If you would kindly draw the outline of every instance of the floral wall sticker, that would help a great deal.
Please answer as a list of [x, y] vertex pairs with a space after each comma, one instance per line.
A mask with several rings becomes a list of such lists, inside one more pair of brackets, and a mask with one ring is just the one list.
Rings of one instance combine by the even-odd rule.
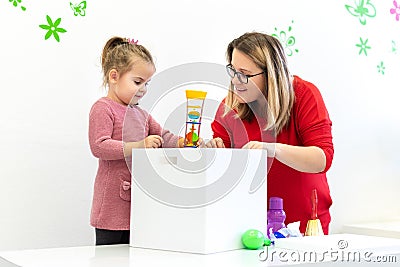
[[[278, 30], [275, 26], [275, 33], [272, 34], [272, 37], [273, 36], [280, 40], [280, 41], [285, 49], [285, 52], [287, 56], [291, 56], [295, 53], [294, 52], [298, 53], [300, 51], [296, 48], [294, 48], [296, 41], [295, 37], [289, 33], [292, 31], [292, 27], [290, 26], [289, 25], [287, 32], [283, 30]], [[292, 23], [294, 22], [292, 19]]]
[[47, 31], [47, 32], [44, 38], [46, 40], [53, 36], [56, 41], [59, 42], [60, 42], [60, 40], [59, 33], [63, 33], [68, 32], [63, 28], [59, 27], [59, 26], [61, 22], [61, 18], [56, 19], [54, 22], [53, 22], [51, 18], [47, 14], [46, 18], [48, 25], [45, 24], [39, 25], [39, 27]]
[[358, 47], [359, 47], [360, 51], [359, 49], [359, 55], [361, 55], [361, 53], [364, 53], [365, 56], [367, 56], [367, 49], [371, 49], [371, 47], [367, 45], [368, 41], [368, 39], [367, 39], [364, 41], [360, 36], [360, 43], [355, 45]]
[[382, 73], [380, 74], [384, 75], [385, 69], [384, 63], [382, 60], [378, 66], [377, 64], [378, 73]]
[[9, 0], [10, 4], [11, 2], [14, 7], [18, 7], [18, 5], [19, 5], [22, 11], [26, 11], [26, 7], [24, 6], [22, 6], [22, 0]]
[[390, 10], [390, 14], [394, 14], [395, 16], [396, 21], [399, 21], [400, 19], [400, 2], [398, 5], [397, 1], [393, 1], [394, 8], [391, 8]]
[[371, 2], [370, 0], [360, 0], [358, 1], [354, 1], [354, 5], [345, 5], [346, 8], [349, 13], [355, 17], [357, 17], [362, 25], [366, 25], [367, 20], [367, 16], [368, 17], [372, 18], [376, 16], [376, 11], [375, 7]]

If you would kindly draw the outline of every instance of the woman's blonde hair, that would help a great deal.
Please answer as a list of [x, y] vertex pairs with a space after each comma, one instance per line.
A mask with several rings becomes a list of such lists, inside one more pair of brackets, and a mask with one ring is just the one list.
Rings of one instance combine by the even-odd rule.
[[[266, 103], [267, 107], [264, 115], [267, 121], [266, 130], [273, 130], [277, 135], [286, 126], [289, 120], [294, 101], [294, 93], [285, 53], [281, 43], [274, 37], [266, 34], [256, 32], [246, 33], [230, 42], [227, 49], [227, 60], [229, 64], [232, 62], [232, 55], [234, 48], [249, 56], [257, 66], [265, 72], [266, 88], [259, 88], [266, 99]], [[225, 114], [232, 109], [236, 110], [240, 118], [249, 121], [254, 118], [254, 114], [248, 103], [239, 103], [237, 99], [234, 95], [233, 84], [231, 83], [229, 92], [226, 101], [227, 108]]]
[[138, 58], [148, 63], [151, 63], [154, 67], [154, 62], [152, 57], [149, 51], [143, 46], [131, 41], [128, 39], [120, 37], [113, 37], [108, 40], [103, 49], [101, 60], [102, 67], [103, 71], [103, 86], [106, 87], [109, 81], [109, 73], [112, 69], [116, 69], [121, 76], [132, 69], [134, 63]]

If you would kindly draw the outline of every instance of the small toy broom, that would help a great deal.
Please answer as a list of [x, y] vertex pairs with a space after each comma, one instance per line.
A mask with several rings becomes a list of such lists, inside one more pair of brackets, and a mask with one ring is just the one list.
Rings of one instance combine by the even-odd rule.
[[317, 236], [324, 235], [324, 234], [320, 220], [318, 219], [317, 212], [317, 206], [318, 202], [317, 191], [316, 189], [313, 189], [311, 194], [312, 208], [311, 221], [310, 219], [307, 223], [305, 235], [308, 236]]

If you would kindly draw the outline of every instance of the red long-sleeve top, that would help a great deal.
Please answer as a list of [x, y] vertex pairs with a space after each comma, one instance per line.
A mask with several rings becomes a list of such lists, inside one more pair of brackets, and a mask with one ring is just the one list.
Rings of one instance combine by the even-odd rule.
[[317, 174], [300, 172], [276, 160], [272, 161], [267, 177], [267, 192], [268, 198], [274, 196], [282, 198], [286, 217], [285, 223], [300, 221], [300, 232], [305, 233], [307, 221], [311, 219], [311, 195], [313, 188], [317, 189], [318, 195], [318, 216], [320, 220], [325, 234], [328, 234], [328, 230], [331, 219], [329, 209], [332, 204], [326, 173], [331, 166], [334, 153], [331, 130], [332, 123], [322, 97], [317, 87], [311, 83], [303, 80], [297, 76], [294, 76], [293, 87], [294, 85], [295, 100], [288, 125], [276, 136], [276, 140], [271, 140], [271, 133], [262, 130], [262, 119], [258, 118], [250, 121], [240, 119], [235, 116], [236, 112], [232, 111], [223, 116], [225, 104], [221, 103], [216, 113], [215, 118], [211, 125], [214, 138], [221, 137], [226, 147], [240, 148], [250, 141], [269, 141], [296, 146], [315, 146], [320, 148], [324, 151], [326, 158], [326, 168], [321, 172]]

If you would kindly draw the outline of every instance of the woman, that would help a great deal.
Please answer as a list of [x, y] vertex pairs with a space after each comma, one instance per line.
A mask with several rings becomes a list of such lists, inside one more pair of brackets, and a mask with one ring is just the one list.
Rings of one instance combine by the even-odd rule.
[[227, 71], [231, 78], [230, 89], [227, 96], [219, 107], [212, 124], [213, 138], [205, 146], [210, 147], [223, 147], [257, 149], [266, 149], [270, 158], [275, 158], [269, 166], [268, 179], [268, 197], [274, 196], [283, 198], [284, 208], [286, 215], [286, 223], [300, 221], [300, 232], [305, 233], [307, 221], [311, 219], [311, 196], [313, 188], [318, 190], [318, 216], [321, 222], [324, 233], [328, 235], [329, 225], [331, 219], [329, 211], [332, 201], [328, 184], [326, 174], [331, 165], [334, 153], [331, 130], [332, 124], [320, 92], [315, 85], [290, 74], [283, 47], [276, 38], [262, 33], [253, 32], [244, 34], [230, 43], [227, 49]]

